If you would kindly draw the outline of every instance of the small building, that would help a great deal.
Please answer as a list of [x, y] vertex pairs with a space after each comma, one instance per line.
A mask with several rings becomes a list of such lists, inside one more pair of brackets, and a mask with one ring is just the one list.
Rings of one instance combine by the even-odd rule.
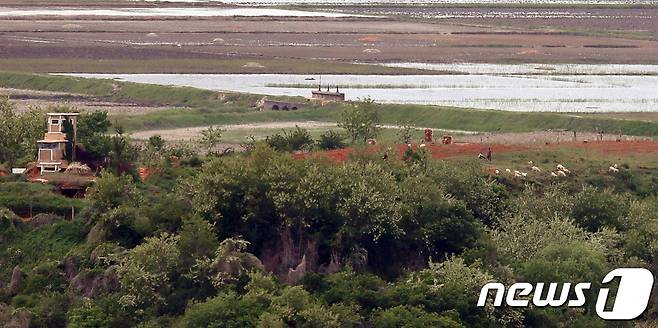
[[267, 100], [267, 99], [263, 101], [262, 109], [265, 110], [282, 111], [286, 111], [302, 109], [307, 105], [302, 103], [285, 102], [281, 101]]
[[317, 90], [312, 91], [312, 99], [315, 99], [327, 101], [345, 101], [345, 94], [340, 92], [339, 93], [338, 87], [337, 87], [335, 92], [329, 90], [329, 88], [328, 87], [326, 91], [321, 90], [320, 86]]
[[64, 170], [68, 166], [67, 155], [67, 146], [70, 142], [65, 131], [65, 126], [68, 122], [72, 128], [73, 132], [73, 142], [75, 141], [77, 132], [77, 121], [78, 113], [47, 113], [48, 118], [47, 125], [47, 131], [44, 135], [43, 139], [38, 141], [38, 157], [36, 165], [39, 169], [41, 174], [46, 173], [56, 173]]

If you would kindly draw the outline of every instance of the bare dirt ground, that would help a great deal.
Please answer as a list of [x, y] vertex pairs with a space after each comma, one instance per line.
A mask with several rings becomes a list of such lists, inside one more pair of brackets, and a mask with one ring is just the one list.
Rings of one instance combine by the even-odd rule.
[[647, 141], [654, 140], [654, 138], [646, 137], [630, 136], [615, 134], [602, 134], [587, 132], [577, 132], [575, 138], [572, 131], [538, 131], [536, 132], [514, 133], [483, 133], [475, 135], [466, 135], [454, 137], [456, 141], [462, 143], [498, 144], [517, 145], [522, 145], [559, 144], [573, 142], [579, 142], [586, 143], [600, 141]]
[[[212, 127], [223, 129], [226, 131], [264, 129], [268, 130], [275, 129], [284, 129], [293, 128], [297, 126], [307, 129], [326, 128], [336, 127], [335, 123], [307, 121], [300, 121], [296, 122], [279, 122], [257, 123], [244, 124], [222, 125], [216, 125]], [[164, 139], [168, 141], [179, 141], [197, 138], [203, 130], [207, 129], [210, 126], [202, 126], [200, 127], [179, 128], [171, 129], [165, 129], [141, 131], [135, 132], [131, 134], [131, 138], [138, 140], [145, 140], [155, 135], [159, 135]]]
[[155, 111], [170, 109], [169, 107], [149, 106], [127, 103], [122, 103], [103, 101], [91, 96], [79, 94], [45, 91], [0, 88], [0, 97], [9, 97], [12, 103], [16, 106], [15, 110], [20, 113], [33, 108], [47, 109], [52, 107], [63, 106], [70, 107], [81, 112], [85, 112], [104, 111], [111, 115], [116, 114], [121, 114], [140, 115]]
[[[94, 17], [26, 17], [0, 20], [0, 59], [42, 59], [52, 62], [58, 59], [102, 60], [117, 59], [170, 59], [182, 62], [192, 59], [229, 59], [252, 58], [284, 60], [289, 59], [322, 59], [346, 62], [414, 62], [479, 62], [502, 63], [516, 62], [579, 63], [658, 63], [658, 39], [651, 37], [658, 32], [658, 9], [612, 9], [608, 10], [560, 9], [543, 10], [519, 9], [393, 9], [372, 9], [356, 8], [356, 12], [383, 14], [389, 18], [368, 18], [318, 19], [282, 17], [276, 18], [250, 17], [190, 18], [144, 17], [140, 18]], [[267, 72], [267, 67], [253, 70]], [[419, 14], [416, 10], [434, 11]], [[444, 18], [431, 18], [438, 14]], [[416, 18], [425, 14], [428, 18]]]
[[[577, 148], [585, 150], [592, 150], [607, 154], [626, 155], [651, 155], [658, 154], [658, 142], [654, 141], [599, 141], [586, 143], [580, 142], [568, 142], [559, 144], [543, 145], [528, 145], [492, 144], [485, 146], [475, 143], [462, 143], [447, 145], [427, 145], [427, 150], [434, 159], [443, 159], [457, 157], [475, 157], [478, 153], [487, 151], [490, 146], [494, 155], [499, 154], [537, 150], [542, 150], [562, 148]], [[327, 157], [333, 160], [340, 162], [347, 160], [354, 150], [350, 148], [312, 153], [300, 153], [294, 154], [294, 158], [301, 159], [315, 156], [322, 157]], [[397, 145], [395, 151], [401, 156], [406, 149], [406, 145]], [[384, 150], [379, 147], [372, 147], [370, 151], [383, 153]], [[418, 145], [413, 145], [415, 150]]]

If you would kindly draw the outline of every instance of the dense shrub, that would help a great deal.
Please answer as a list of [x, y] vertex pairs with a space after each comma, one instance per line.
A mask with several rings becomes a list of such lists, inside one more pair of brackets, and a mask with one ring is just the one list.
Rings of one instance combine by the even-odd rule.
[[272, 148], [278, 151], [288, 151], [309, 150], [312, 146], [314, 142], [308, 130], [296, 126], [295, 129], [289, 131], [283, 130], [281, 134], [275, 134], [266, 138], [266, 143]]
[[317, 145], [319, 149], [326, 150], [338, 149], [345, 148], [346, 144], [343, 141], [344, 137], [340, 133], [333, 130], [329, 130], [321, 135], [317, 141]]

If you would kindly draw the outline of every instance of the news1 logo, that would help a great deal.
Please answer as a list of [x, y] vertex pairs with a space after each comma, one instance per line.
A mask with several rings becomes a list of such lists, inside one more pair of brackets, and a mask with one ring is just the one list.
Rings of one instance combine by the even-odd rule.
[[[608, 273], [602, 280], [603, 285], [610, 283], [616, 278], [620, 278], [619, 283], [612, 307], [606, 309], [611, 288], [600, 288], [595, 307], [597, 315], [606, 320], [631, 320], [640, 316], [647, 308], [654, 281], [654, 277], [649, 270], [641, 268], [618, 268]], [[508, 307], [527, 307], [531, 301], [535, 307], [559, 307], [567, 304], [568, 307], [582, 307], [586, 302], [586, 296], [585, 292], [591, 288], [591, 282], [581, 282], [574, 285], [573, 292], [574, 298], [570, 299], [571, 283], [562, 284], [560, 295], [556, 295], [559, 283], [549, 283], [547, 291], [545, 291], [546, 283], [538, 283], [534, 286], [529, 283], [513, 283], [505, 292], [505, 286], [500, 283], [488, 283], [482, 287], [477, 305], [479, 307], [485, 306], [490, 291], [494, 291], [493, 306], [497, 307], [502, 306], [504, 297]], [[527, 297], [535, 290], [531, 299]]]

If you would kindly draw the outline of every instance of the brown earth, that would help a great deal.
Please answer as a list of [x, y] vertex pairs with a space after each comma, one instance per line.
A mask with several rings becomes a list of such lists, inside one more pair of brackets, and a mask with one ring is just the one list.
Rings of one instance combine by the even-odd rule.
[[[431, 144], [426, 146], [427, 151], [431, 154], [432, 158], [439, 159], [458, 157], [475, 157], [479, 153], [486, 153], [488, 147], [491, 147], [493, 153], [496, 154], [534, 150], [565, 148], [574, 148], [595, 150], [607, 154], [632, 155], [640, 155], [653, 154], [658, 155], [658, 141], [611, 141], [581, 142], [568, 142], [559, 144], [539, 145], [541, 144], [529, 145], [492, 144], [487, 146], [475, 143], [459, 143], [448, 145], [437, 145]], [[300, 153], [292, 155], [298, 159], [302, 159], [310, 157], [325, 157], [340, 162], [347, 160], [354, 150], [350, 148], [343, 149], [310, 153]], [[396, 148], [397, 155], [402, 156], [407, 146], [405, 145], [397, 145]], [[384, 149], [380, 147], [371, 147], [369, 151], [376, 153], [384, 153]], [[413, 145], [413, 149], [417, 149], [418, 145]]]
[[174, 59], [183, 61], [191, 59], [230, 59], [251, 58], [274, 59], [323, 59], [347, 62], [395, 62], [399, 61], [440, 62], [479, 62], [504, 63], [508, 62], [587, 63], [658, 63], [658, 40], [651, 36], [658, 31], [658, 9], [618, 9], [602, 12], [571, 9], [556, 9], [552, 11], [573, 13], [573, 18], [544, 18], [525, 11], [518, 19], [505, 16], [482, 19], [483, 9], [470, 9], [473, 18], [463, 18], [408, 20], [415, 14], [405, 17], [388, 12], [391, 18], [346, 18], [342, 19], [310, 18], [235, 18], [228, 17], [208, 18], [108, 18], [104, 20], [98, 17], [30, 17], [0, 20], [0, 59], [42, 59], [50, 61], [73, 58], [91, 60], [116, 59]]
[[125, 114], [136, 115], [145, 114], [150, 112], [171, 109], [170, 107], [156, 106], [152, 106], [141, 104], [136, 104], [125, 102], [121, 103], [117, 102], [104, 101], [92, 96], [80, 94], [46, 91], [0, 88], [0, 97], [8, 97], [15, 106], [16, 112], [25, 112], [32, 108], [37, 108], [46, 109], [59, 106], [66, 106], [78, 111], [83, 112], [105, 111], [111, 115], [116, 114]]

